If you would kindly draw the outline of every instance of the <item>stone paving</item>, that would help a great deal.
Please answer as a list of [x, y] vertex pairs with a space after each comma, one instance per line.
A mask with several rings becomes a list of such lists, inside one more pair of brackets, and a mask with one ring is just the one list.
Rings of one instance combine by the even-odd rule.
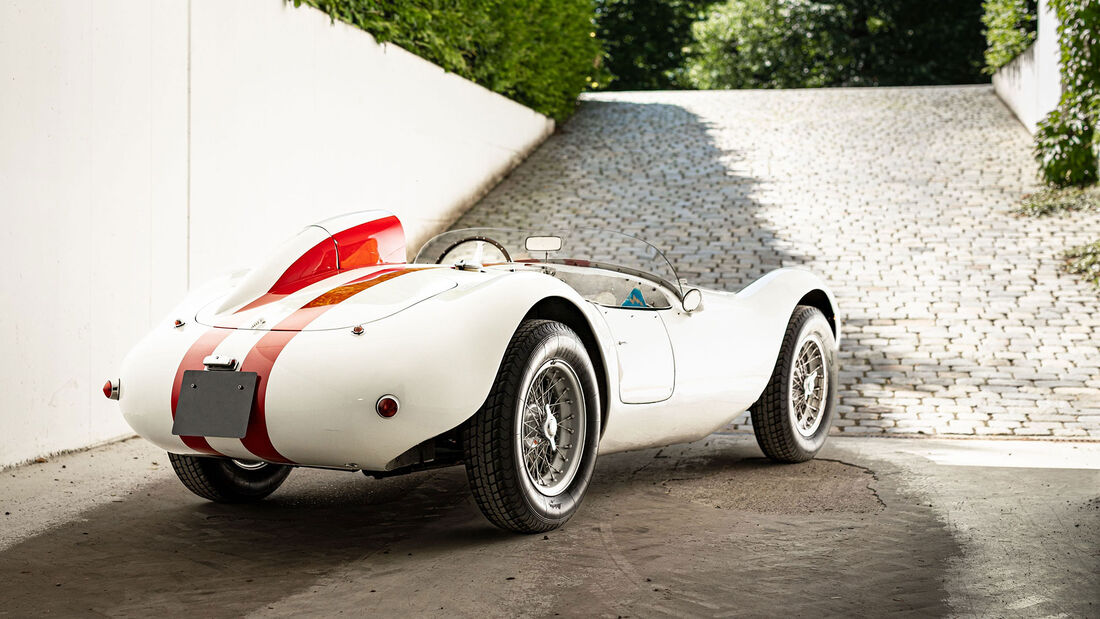
[[[844, 434], [1006, 435], [1100, 439], [1100, 294], [1085, 282], [1060, 270], [1062, 249], [1100, 238], [1100, 213], [1083, 213], [1038, 219], [1016, 217], [1011, 210], [1022, 194], [1037, 188], [1029, 135], [987, 86], [888, 89], [614, 93], [585, 96], [577, 115], [455, 225], [533, 226], [551, 222], [608, 227], [640, 236], [666, 249], [680, 276], [698, 285], [735, 291], [777, 266], [807, 266], [826, 277], [838, 297], [842, 321], [840, 414], [834, 431]], [[750, 429], [748, 415], [734, 422], [737, 429]]]

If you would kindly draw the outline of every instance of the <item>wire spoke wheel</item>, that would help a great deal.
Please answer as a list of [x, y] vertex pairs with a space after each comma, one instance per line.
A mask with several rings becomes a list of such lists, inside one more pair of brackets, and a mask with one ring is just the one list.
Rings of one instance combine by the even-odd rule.
[[826, 398], [828, 391], [828, 374], [823, 346], [817, 335], [809, 335], [801, 343], [796, 354], [790, 375], [788, 387], [791, 422], [796, 431], [804, 437], [812, 437], [816, 432], [823, 418], [827, 402]]
[[562, 359], [549, 359], [536, 371], [518, 407], [519, 421], [516, 433], [517, 449], [527, 476], [536, 490], [547, 496], [556, 496], [571, 484], [579, 469], [585, 441], [586, 411], [580, 379], [572, 367]]
[[753, 431], [764, 454], [773, 461], [788, 463], [802, 462], [812, 459], [825, 444], [835, 416], [838, 379], [837, 345], [832, 325], [819, 308], [799, 304], [792, 313], [768, 384], [752, 408]]
[[503, 529], [525, 533], [545, 532], [561, 526], [575, 514], [585, 494], [595, 466], [600, 434], [600, 393], [593, 363], [581, 339], [567, 324], [535, 317], [522, 321], [508, 345], [496, 381], [485, 402], [462, 430], [464, 461], [471, 490], [480, 509], [489, 521]]

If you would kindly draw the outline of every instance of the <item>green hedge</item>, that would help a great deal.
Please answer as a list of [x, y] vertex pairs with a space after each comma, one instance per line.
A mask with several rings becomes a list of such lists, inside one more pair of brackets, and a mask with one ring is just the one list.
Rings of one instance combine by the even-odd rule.
[[991, 74], [1010, 62], [1035, 41], [1037, 22], [1036, 16], [1037, 8], [1035, 0], [986, 0], [983, 4], [982, 22], [986, 27], [985, 32], [987, 47], [985, 54], [986, 63], [985, 72]]
[[1044, 180], [1056, 186], [1085, 185], [1096, 182], [1099, 176], [1097, 154], [1100, 149], [1100, 0], [1049, 0], [1059, 20], [1058, 32], [1061, 50], [1060, 60], [1063, 72], [1063, 93], [1058, 107], [1039, 123], [1036, 139], [1036, 155]]
[[592, 0], [293, 0], [295, 6], [307, 4], [370, 33], [380, 42], [391, 42], [450, 71], [561, 121], [572, 114], [578, 94], [597, 79], [601, 49], [594, 32], [595, 7]]

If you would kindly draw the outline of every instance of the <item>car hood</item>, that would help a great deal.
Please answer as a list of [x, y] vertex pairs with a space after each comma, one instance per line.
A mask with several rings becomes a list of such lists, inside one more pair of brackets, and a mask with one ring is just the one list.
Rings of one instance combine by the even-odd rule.
[[242, 295], [239, 287], [246, 284], [245, 278], [234, 280], [228, 289], [197, 312], [195, 322], [211, 327], [273, 331], [311, 331], [348, 328], [386, 318], [457, 286], [451, 268], [399, 264], [342, 271], [289, 294]]

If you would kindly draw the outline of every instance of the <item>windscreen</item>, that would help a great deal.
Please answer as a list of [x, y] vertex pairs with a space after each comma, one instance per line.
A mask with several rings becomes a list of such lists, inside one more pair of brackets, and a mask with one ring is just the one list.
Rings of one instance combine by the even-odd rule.
[[561, 264], [602, 268], [642, 276], [662, 284], [682, 296], [682, 291], [674, 268], [662, 252], [651, 244], [632, 236], [597, 228], [577, 228], [562, 230], [533, 230], [498, 228], [470, 228], [449, 231], [435, 237], [423, 245], [414, 262], [425, 264], [454, 264], [463, 262], [487, 265], [506, 262]]

